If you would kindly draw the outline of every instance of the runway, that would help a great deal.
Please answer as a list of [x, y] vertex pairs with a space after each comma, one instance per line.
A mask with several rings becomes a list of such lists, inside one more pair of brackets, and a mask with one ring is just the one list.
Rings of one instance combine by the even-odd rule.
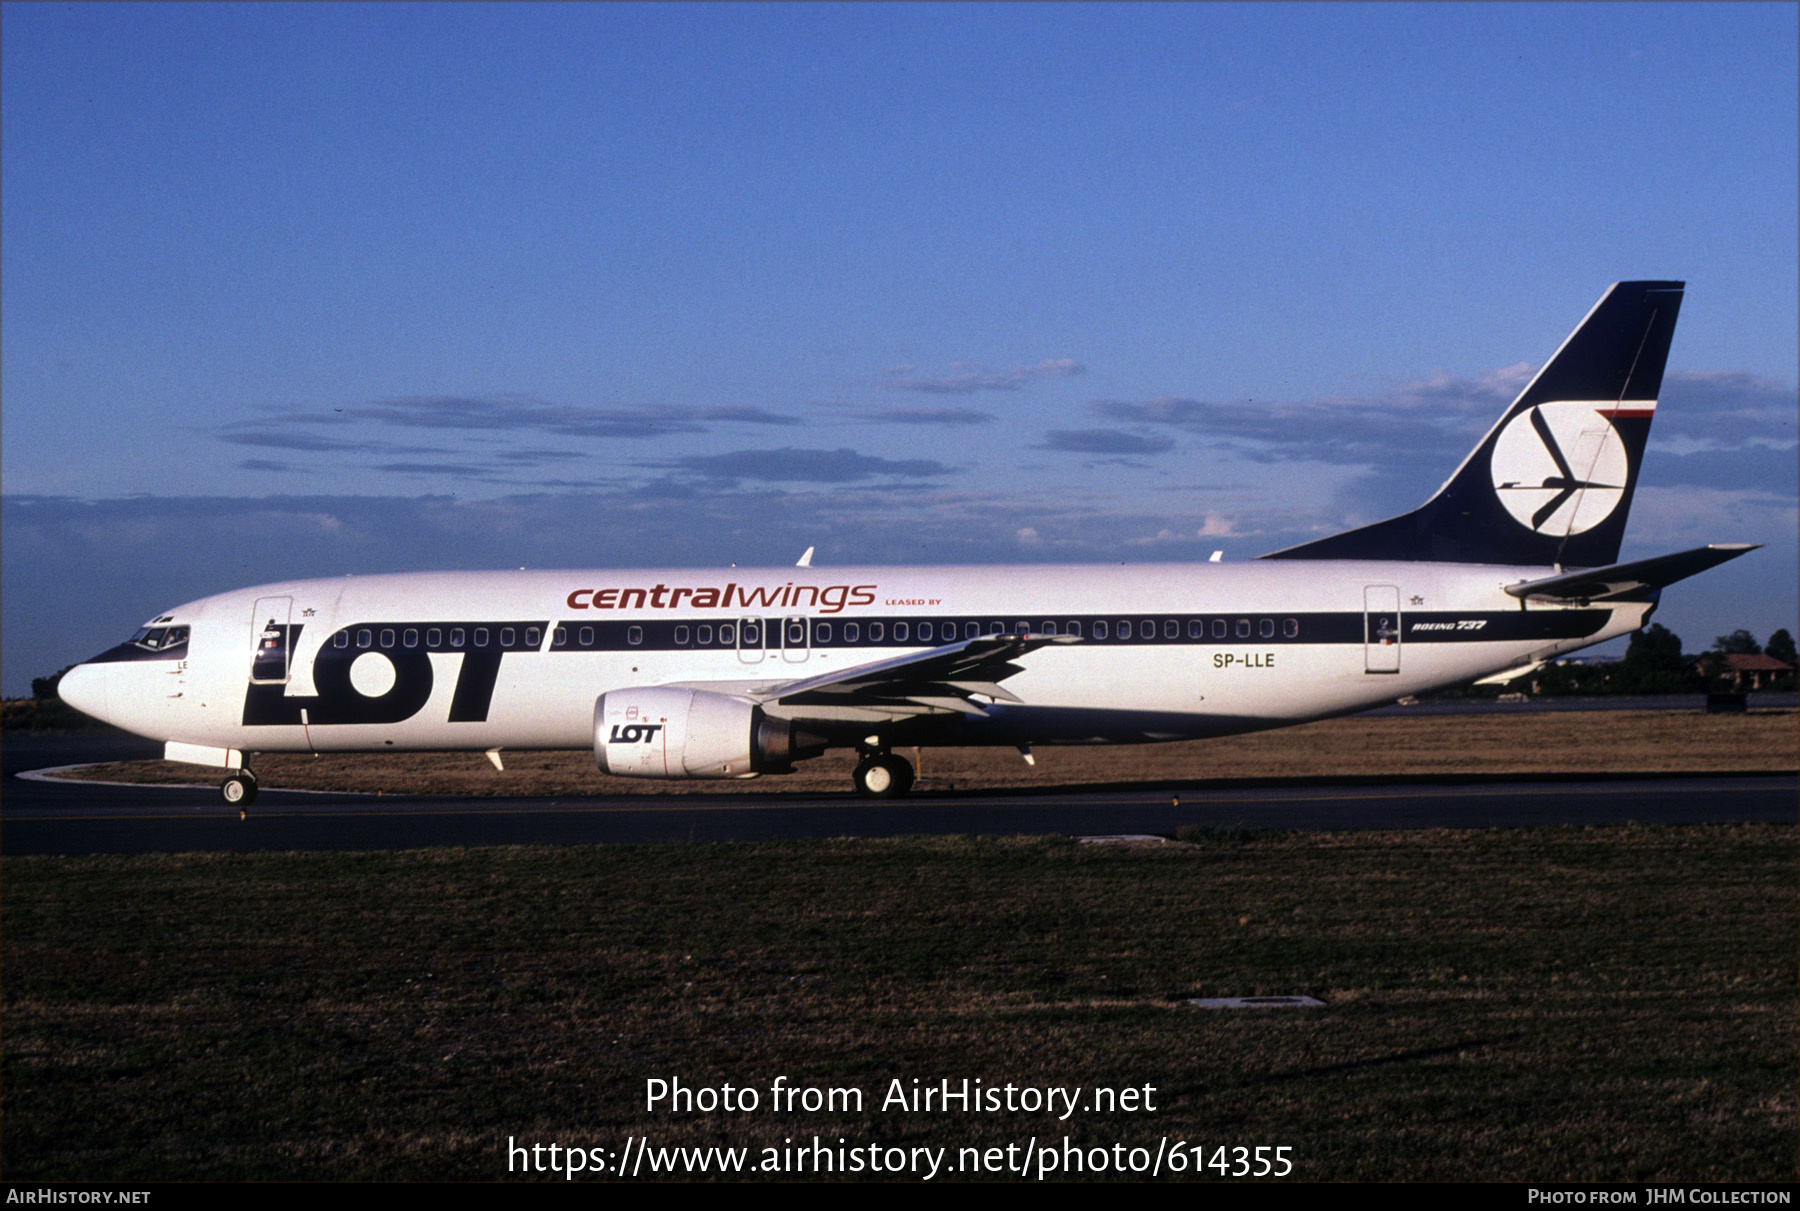
[[978, 792], [918, 792], [900, 801], [870, 801], [839, 794], [750, 794], [704, 791], [689, 795], [487, 799], [304, 793], [265, 789], [245, 821], [208, 790], [145, 786], [123, 787], [20, 779], [18, 773], [47, 766], [158, 756], [155, 743], [110, 736], [15, 736], [5, 741], [4, 798], [0, 802], [0, 852], [4, 855], [381, 849], [508, 844], [599, 844], [958, 834], [1173, 834], [1181, 828], [1235, 826], [1308, 830], [1756, 822], [1794, 823], [1800, 812], [1800, 787], [1790, 775], [1440, 780], [1151, 784]]

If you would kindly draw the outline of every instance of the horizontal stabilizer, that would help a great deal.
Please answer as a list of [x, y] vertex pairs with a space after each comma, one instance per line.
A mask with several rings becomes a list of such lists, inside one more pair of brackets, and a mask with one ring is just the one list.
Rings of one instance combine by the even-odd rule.
[[1656, 590], [1694, 575], [1756, 549], [1760, 544], [1715, 544], [1678, 553], [1601, 568], [1572, 572], [1552, 577], [1505, 586], [1505, 592], [1520, 599], [1560, 603], [1600, 601], [1624, 598], [1650, 590]]

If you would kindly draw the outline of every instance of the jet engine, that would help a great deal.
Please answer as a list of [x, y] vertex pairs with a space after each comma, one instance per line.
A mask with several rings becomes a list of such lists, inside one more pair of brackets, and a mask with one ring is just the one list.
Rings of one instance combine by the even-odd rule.
[[672, 779], [737, 778], [762, 773], [791, 773], [792, 762], [824, 752], [826, 739], [799, 730], [789, 721], [768, 717], [758, 704], [715, 692], [661, 687], [635, 687], [603, 693], [594, 703], [594, 751], [598, 769], [617, 776]]

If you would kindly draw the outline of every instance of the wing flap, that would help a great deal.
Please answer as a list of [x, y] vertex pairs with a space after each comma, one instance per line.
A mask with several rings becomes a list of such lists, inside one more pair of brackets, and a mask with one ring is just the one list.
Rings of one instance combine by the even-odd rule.
[[777, 715], [840, 722], [883, 722], [929, 714], [985, 715], [986, 709], [976, 698], [1019, 703], [1019, 698], [998, 683], [1024, 670], [1015, 659], [1044, 646], [1080, 642], [1073, 636], [1002, 634], [983, 636], [923, 651], [794, 681], [682, 683], [680, 687], [720, 692], [762, 704]]

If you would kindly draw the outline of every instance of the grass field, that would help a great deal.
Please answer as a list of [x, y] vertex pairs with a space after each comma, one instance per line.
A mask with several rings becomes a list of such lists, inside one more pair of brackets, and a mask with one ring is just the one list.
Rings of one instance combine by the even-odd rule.
[[[1528, 773], [1793, 772], [1800, 766], [1800, 738], [1794, 710], [1761, 710], [1742, 715], [1708, 715], [1698, 711], [1640, 711], [1354, 717], [1217, 740], [1135, 746], [1039, 748], [1028, 767], [1012, 749], [930, 748], [922, 753], [920, 790], [1104, 784], [1282, 777], [1373, 777]], [[719, 782], [666, 782], [610, 778], [596, 771], [591, 753], [507, 752], [500, 773], [479, 753], [405, 754], [258, 755], [253, 764], [264, 786], [335, 790], [503, 795], [572, 795], [719, 792]], [[731, 789], [744, 792], [845, 791], [855, 759], [845, 751], [803, 763], [793, 775], [739, 781]], [[202, 767], [160, 761], [91, 767], [85, 777], [190, 783], [218, 779]]]
[[[1796, 1174], [1796, 828], [1765, 826], [1190, 835], [1192, 844], [1088, 847], [1057, 839], [940, 839], [399, 852], [5, 859], [3, 1168], [9, 1181], [252, 1178], [505, 1179], [508, 1140], [618, 1151], [632, 1135], [671, 1145], [780, 1146], [784, 1140], [959, 1148], [1076, 1140], [1087, 1146], [1288, 1146], [1298, 1179], [1793, 1180]], [[891, 1080], [1155, 1088], [1153, 1113], [910, 1113], [880, 1106]], [[867, 1096], [861, 1112], [646, 1113], [646, 1080], [677, 1077], [693, 1086], [854, 1086]], [[1220, 1012], [1182, 1006], [1181, 997], [1298, 993], [1322, 998], [1325, 1009]]]

